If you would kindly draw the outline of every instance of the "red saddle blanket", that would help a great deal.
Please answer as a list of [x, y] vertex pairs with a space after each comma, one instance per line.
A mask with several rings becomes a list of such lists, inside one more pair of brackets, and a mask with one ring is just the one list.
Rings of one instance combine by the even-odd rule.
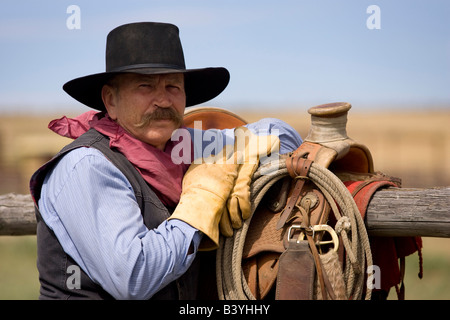
[[[380, 287], [374, 290], [380, 290], [389, 291], [390, 288], [398, 285], [402, 282], [403, 278], [401, 267], [398, 261], [417, 251], [421, 257], [422, 241], [420, 237], [373, 237], [369, 236], [370, 243], [374, 265], [379, 267], [380, 275]], [[393, 181], [385, 181], [374, 181], [369, 183], [364, 186], [365, 181], [350, 181], [344, 182], [347, 188], [353, 195], [354, 199], [364, 220], [366, 214], [367, 208], [372, 197], [377, 190], [384, 187], [398, 187]], [[419, 275], [421, 278], [422, 272], [421, 265]]]

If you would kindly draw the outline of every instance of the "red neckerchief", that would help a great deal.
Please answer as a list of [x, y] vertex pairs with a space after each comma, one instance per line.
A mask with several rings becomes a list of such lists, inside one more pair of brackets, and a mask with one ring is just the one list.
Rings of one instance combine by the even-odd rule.
[[169, 140], [166, 145], [164, 151], [158, 149], [133, 137], [107, 115], [101, 112], [89, 111], [74, 118], [67, 118], [66, 116], [52, 121], [48, 124], [49, 129], [62, 136], [76, 139], [91, 128], [93, 128], [110, 138], [110, 148], [115, 148], [124, 155], [130, 161], [152, 188], [159, 198], [166, 206], [175, 207], [179, 201], [181, 193], [182, 179], [190, 164], [174, 164], [171, 158], [171, 151], [177, 144], [183, 142], [173, 141]]

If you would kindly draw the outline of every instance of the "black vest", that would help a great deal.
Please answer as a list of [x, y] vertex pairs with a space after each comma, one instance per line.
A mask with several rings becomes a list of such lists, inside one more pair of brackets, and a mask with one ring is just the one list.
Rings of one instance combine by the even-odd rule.
[[[166, 208], [132, 164], [119, 151], [109, 148], [109, 138], [92, 129], [62, 149], [55, 157], [33, 174], [30, 184], [30, 190], [36, 205], [37, 231], [37, 251], [38, 255], [37, 264], [41, 286], [39, 299], [113, 299], [110, 295], [97, 284], [93, 282], [71, 257], [65, 253], [54, 233], [44, 222], [39, 212], [37, 204], [39, 199], [43, 181], [50, 169], [68, 152], [80, 147], [93, 147], [102, 152], [127, 178], [132, 186], [146, 226], [150, 229], [156, 228], [162, 222], [169, 217], [173, 209]], [[198, 259], [195, 259], [192, 265], [184, 275], [155, 294], [151, 299], [196, 299], [198, 276]], [[79, 273], [79, 282], [74, 281], [75, 272]]]

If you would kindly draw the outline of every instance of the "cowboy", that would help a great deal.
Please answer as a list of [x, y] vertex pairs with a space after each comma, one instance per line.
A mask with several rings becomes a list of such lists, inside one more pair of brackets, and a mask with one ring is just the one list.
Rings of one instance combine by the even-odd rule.
[[[218, 246], [219, 231], [228, 236], [248, 217], [249, 199], [249, 181], [255, 165], [232, 163], [213, 164], [203, 161], [192, 165], [172, 161], [172, 152], [179, 142], [171, 139], [173, 132], [183, 127], [183, 116], [185, 108], [208, 101], [221, 93], [229, 83], [229, 72], [224, 68], [186, 69], [178, 28], [171, 24], [145, 22], [119, 26], [108, 34], [106, 46], [106, 71], [71, 80], [62, 87], [73, 98], [93, 109], [73, 119], [63, 118], [51, 122], [48, 127], [59, 134], [75, 139], [33, 175], [30, 182], [30, 189], [36, 206], [38, 259], [37, 263], [41, 286], [39, 299], [191, 299], [196, 297], [196, 282], [198, 269], [196, 256], [200, 243], [212, 250]], [[275, 127], [280, 133], [269, 145], [269, 153], [279, 147], [280, 154], [296, 149], [302, 141], [294, 129], [279, 120], [267, 119], [241, 128], [252, 132], [263, 127], [270, 134]], [[224, 141], [228, 145], [236, 142], [234, 129], [214, 131], [215, 139]], [[235, 159], [237, 155], [232, 148], [222, 154], [225, 160]], [[234, 199], [226, 210], [229, 199]]]

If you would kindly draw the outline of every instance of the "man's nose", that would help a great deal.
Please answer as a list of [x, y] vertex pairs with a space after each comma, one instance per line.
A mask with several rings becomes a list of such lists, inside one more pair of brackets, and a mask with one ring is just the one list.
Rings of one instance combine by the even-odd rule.
[[166, 107], [170, 107], [172, 106], [172, 102], [168, 91], [165, 85], [163, 84], [159, 84], [155, 93], [155, 98], [154, 96], [155, 103], [157, 106], [165, 108]]

